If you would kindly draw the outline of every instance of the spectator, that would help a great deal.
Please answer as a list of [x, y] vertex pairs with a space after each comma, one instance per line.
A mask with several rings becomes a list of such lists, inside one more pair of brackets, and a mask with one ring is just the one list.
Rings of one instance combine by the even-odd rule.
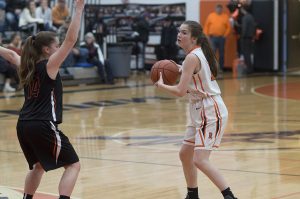
[[177, 29], [174, 25], [171, 18], [167, 17], [165, 20], [164, 24], [162, 29], [161, 36], [160, 46], [161, 52], [157, 54], [158, 56], [156, 57], [160, 60], [165, 59], [170, 59], [175, 61], [176, 63], [177, 61], [177, 56], [178, 50], [176, 42], [177, 42]]
[[8, 30], [17, 31], [18, 29], [18, 25], [19, 17], [22, 11], [22, 8], [26, 6], [26, 0], [7, 0], [6, 3], [7, 3], [6, 8], [6, 29]]
[[149, 39], [149, 33], [150, 29], [149, 24], [147, 20], [147, 16], [146, 15], [142, 15], [138, 17], [133, 24], [133, 30], [137, 32], [139, 36], [138, 37], [138, 46], [140, 50], [140, 54], [139, 57], [141, 60], [143, 70], [145, 67], [145, 51], [146, 45]]
[[40, 1], [40, 5], [36, 10], [36, 17], [44, 20], [44, 29], [47, 31], [55, 31], [58, 29], [55, 27], [53, 27], [52, 16], [52, 11], [50, 7], [49, 8], [49, 4], [48, 0], [42, 0]]
[[4, 87], [3, 88], [3, 92], [15, 92], [16, 90], [15, 88], [11, 86], [11, 82], [13, 78], [14, 80], [17, 76], [16, 70], [12, 67], [11, 68], [11, 64], [6, 61], [6, 60], [1, 57], [0, 58], [0, 73], [4, 75], [5, 79]]
[[57, 3], [57, 4], [52, 10], [52, 14], [53, 26], [56, 26], [54, 27], [59, 28], [64, 22], [69, 15], [69, 10], [66, 5], [66, 1], [64, 0], [58, 0]]
[[[15, 67], [2, 57], [0, 55], [0, 73], [4, 75], [5, 79], [4, 87], [2, 88], [3, 92], [15, 92], [16, 90], [15, 88], [11, 86], [11, 82], [13, 79], [18, 82], [17, 72]], [[2, 46], [2, 36], [0, 33], [0, 46]]]
[[230, 26], [229, 17], [227, 14], [223, 13], [223, 6], [219, 4], [215, 6], [215, 12], [211, 13], [208, 17], [205, 22], [204, 28], [204, 32], [209, 38], [211, 44], [215, 53], [218, 51], [219, 57], [219, 69], [223, 71], [224, 69], [224, 55], [225, 41], [226, 37], [230, 34], [231, 27]]
[[0, 0], [0, 31], [3, 35], [4, 32], [5, 20], [5, 12], [6, 4], [5, 0]]
[[243, 7], [240, 9], [243, 15], [242, 19], [241, 30], [241, 51], [244, 58], [245, 63], [247, 67], [247, 73], [249, 74], [253, 72], [253, 62], [251, 58], [254, 54], [253, 51], [255, 34], [256, 30], [256, 23], [254, 17], [248, 11], [246, 7]]
[[100, 45], [102, 46], [104, 42], [104, 38], [106, 37], [107, 33], [107, 25], [104, 23], [102, 14], [99, 12], [98, 11], [97, 17], [95, 23], [93, 23], [93, 26], [91, 31], [95, 34], [95, 37], [99, 44]]
[[68, 29], [71, 21], [71, 18], [69, 17], [67, 17], [66, 20], [64, 20], [63, 24], [58, 28], [57, 32], [59, 39], [59, 40], [61, 44], [64, 40]]
[[88, 60], [87, 58], [88, 63], [90, 63], [97, 66], [98, 70], [98, 73], [101, 79], [101, 83], [104, 83], [113, 84], [113, 77], [109, 61], [104, 59], [104, 57], [100, 47], [96, 42], [95, 38], [93, 34], [93, 33], [90, 32], [85, 35], [85, 40], [82, 44], [81, 42], [81, 48], [85, 48], [88, 49]]
[[[67, 74], [68, 74], [68, 72], [67, 68], [69, 67], [73, 67], [74, 65], [75, 60], [74, 59], [74, 55], [78, 55], [79, 54], [78, 50], [75, 49], [77, 48], [73, 48], [73, 49], [68, 55], [63, 62], [61, 66], [62, 69], [64, 69], [64, 73]], [[66, 19], [60, 27], [58, 28], [57, 33], [59, 40], [60, 45], [65, 39], [66, 35], [66, 34], [71, 22], [71, 17], [67, 17]]]
[[29, 0], [31, 1], [28, 1], [27, 5], [22, 11], [20, 15], [19, 24], [19, 28], [20, 28], [25, 31], [30, 30], [28, 29], [33, 29], [32, 34], [34, 34], [34, 35], [38, 32], [38, 28], [39, 30], [43, 30], [43, 23], [44, 23], [43, 19], [39, 18], [36, 18], [35, 15], [36, 6], [34, 0]]
[[252, 5], [251, 0], [230, 0], [227, 6], [228, 9], [231, 14], [230, 20], [231, 22], [231, 26], [233, 27], [237, 42], [237, 53], [238, 57], [241, 57], [242, 53], [241, 52], [241, 26], [243, 15], [241, 11], [240, 10], [242, 7], [246, 6], [248, 10], [252, 8]]
[[19, 55], [21, 55], [21, 49], [22, 41], [21, 37], [19, 33], [15, 33], [13, 34], [12, 34], [10, 42], [7, 47], [7, 48], [12, 50], [16, 52]]
[[0, 9], [5, 9], [6, 7], [6, 1], [4, 0], [0, 0]]

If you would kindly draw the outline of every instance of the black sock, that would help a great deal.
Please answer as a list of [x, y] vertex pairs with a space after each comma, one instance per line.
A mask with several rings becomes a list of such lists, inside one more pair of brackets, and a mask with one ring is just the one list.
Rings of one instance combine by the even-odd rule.
[[24, 193], [23, 198], [24, 199], [32, 199], [33, 197], [33, 195], [31, 195]]
[[70, 196], [68, 196], [60, 195], [59, 199], [70, 199]]
[[235, 198], [231, 190], [230, 191], [230, 187], [228, 187], [228, 188], [222, 191], [221, 192], [223, 196], [223, 197], [230, 196], [234, 198]]
[[190, 187], [187, 188], [188, 194], [187, 192], [189, 199], [198, 199], [199, 198], [198, 195], [198, 187], [194, 188], [188, 188]]

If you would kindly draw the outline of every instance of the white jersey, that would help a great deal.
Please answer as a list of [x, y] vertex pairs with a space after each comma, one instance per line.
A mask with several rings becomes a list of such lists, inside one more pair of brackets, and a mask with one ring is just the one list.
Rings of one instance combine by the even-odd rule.
[[209, 65], [201, 48], [193, 49], [191, 53], [195, 54], [199, 59], [201, 63], [201, 69], [197, 73], [193, 75], [191, 83], [189, 87], [188, 94], [190, 100], [189, 105], [189, 111], [187, 128], [185, 137], [183, 143], [184, 144], [190, 145], [194, 146], [194, 149], [211, 150], [218, 148], [221, 142], [227, 122], [228, 118], [228, 112], [226, 106], [223, 101], [220, 95], [221, 93], [220, 89], [217, 83], [210, 70]]
[[220, 95], [221, 93], [220, 89], [217, 83], [217, 82], [211, 72], [210, 69], [208, 62], [201, 48], [200, 47], [195, 49], [191, 52], [191, 53], [195, 54], [199, 59], [201, 63], [201, 68], [198, 73], [194, 74], [192, 78], [192, 81], [189, 87], [188, 92], [189, 98], [195, 100], [201, 98], [205, 98], [211, 96]]

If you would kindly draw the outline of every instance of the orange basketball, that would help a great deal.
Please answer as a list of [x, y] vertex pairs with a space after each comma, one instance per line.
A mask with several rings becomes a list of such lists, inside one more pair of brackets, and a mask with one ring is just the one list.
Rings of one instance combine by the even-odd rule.
[[155, 83], [159, 80], [160, 74], [161, 71], [164, 83], [168, 85], [174, 85], [176, 82], [180, 74], [179, 71], [177, 64], [174, 61], [170, 60], [162, 60], [158, 61], [152, 66], [150, 75], [151, 75], [150, 77], [153, 83]]

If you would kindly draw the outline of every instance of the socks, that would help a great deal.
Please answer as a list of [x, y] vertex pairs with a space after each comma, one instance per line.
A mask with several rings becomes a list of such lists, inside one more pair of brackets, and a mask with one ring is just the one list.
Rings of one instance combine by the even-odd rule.
[[187, 195], [188, 199], [199, 199], [198, 194], [198, 187], [194, 188], [189, 188], [188, 186], [187, 191], [188, 192]]
[[[25, 194], [24, 192], [23, 199], [33, 199], [33, 195]], [[70, 197], [68, 196], [60, 195], [59, 199], [70, 199]]]
[[233, 198], [234, 199], [235, 199], [235, 198], [231, 190], [230, 191], [230, 187], [228, 187], [228, 188], [222, 191], [221, 192], [224, 198], [227, 196], [229, 196]]
[[70, 199], [70, 196], [68, 196], [60, 195], [59, 199]]
[[23, 198], [24, 199], [32, 199], [33, 197], [33, 195], [31, 195], [24, 193]]

